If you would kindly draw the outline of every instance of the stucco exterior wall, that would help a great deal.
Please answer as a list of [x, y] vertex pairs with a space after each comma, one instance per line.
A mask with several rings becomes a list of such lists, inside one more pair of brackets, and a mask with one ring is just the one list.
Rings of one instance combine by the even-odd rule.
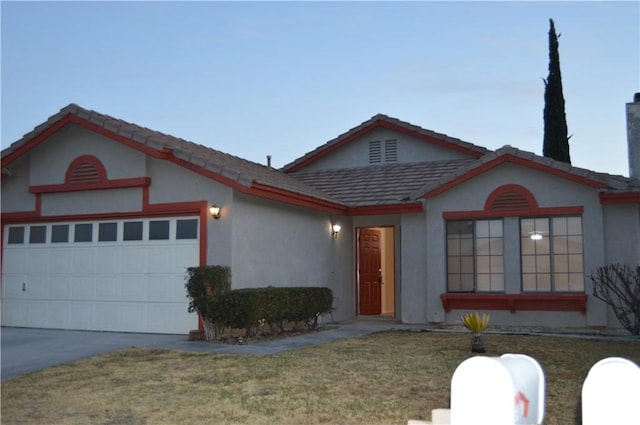
[[[333, 217], [328, 214], [236, 193], [230, 217], [232, 224], [232, 244], [230, 248], [232, 255], [232, 288], [239, 288], [273, 286], [319, 286], [332, 288], [335, 299], [333, 317], [334, 321], [354, 318], [354, 289], [351, 271], [353, 267], [351, 240], [353, 240], [351, 223], [345, 217]], [[332, 221], [341, 223], [342, 228], [338, 237], [334, 239], [331, 234]]]
[[56, 133], [30, 151], [32, 164], [30, 176], [30, 185], [64, 184], [65, 174], [69, 166], [74, 159], [82, 155], [91, 155], [99, 158], [106, 169], [109, 180], [116, 179], [146, 176], [145, 161], [146, 155], [122, 144], [78, 126], [71, 125]]
[[[533, 194], [540, 208], [574, 207], [579, 206], [585, 208], [582, 216], [585, 284], [585, 294], [591, 294], [591, 283], [588, 278], [590, 271], [604, 260], [604, 232], [602, 208], [598, 196], [598, 190], [563, 178], [550, 175], [541, 171], [508, 163], [504, 163], [427, 201], [427, 217], [428, 225], [426, 262], [428, 288], [427, 315], [430, 321], [456, 322], [463, 312], [455, 311], [445, 315], [439, 296], [447, 290], [447, 279], [446, 234], [443, 212], [482, 211], [487, 198], [493, 190], [505, 184], [517, 184], [525, 187]], [[550, 326], [562, 323], [568, 326], [606, 326], [606, 308], [599, 300], [589, 297], [586, 316], [576, 312], [519, 312], [515, 314], [496, 312], [491, 323], [509, 325]], [[519, 217], [510, 217], [503, 220], [504, 231], [505, 293], [521, 293]]]
[[[467, 158], [465, 154], [446, 148], [403, 134], [382, 128], [376, 128], [364, 136], [350, 142], [339, 149], [328, 154], [305, 167], [305, 171], [332, 169], [349, 168], [373, 165], [369, 163], [369, 142], [378, 140], [383, 142], [382, 150], [384, 151], [384, 140], [397, 140], [397, 163], [415, 162]], [[384, 164], [384, 156], [382, 163], [376, 164]]]
[[30, 162], [30, 156], [28, 155], [11, 164], [10, 170], [13, 174], [2, 179], [0, 195], [1, 195], [1, 203], [2, 211], [8, 213], [13, 212], [34, 211], [36, 199], [35, 195], [28, 192], [29, 186]]

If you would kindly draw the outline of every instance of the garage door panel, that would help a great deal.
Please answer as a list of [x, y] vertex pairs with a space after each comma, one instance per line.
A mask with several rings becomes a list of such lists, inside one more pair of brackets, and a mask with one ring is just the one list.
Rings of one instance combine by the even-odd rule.
[[28, 252], [28, 268], [27, 273], [31, 273], [34, 271], [41, 271], [47, 273], [49, 269], [48, 270], [49, 260], [49, 255], [48, 250], [42, 249], [34, 249]]
[[146, 273], [148, 269], [146, 249], [144, 246], [134, 246], [130, 247], [122, 247], [121, 269], [124, 274], [135, 273]]
[[96, 250], [91, 247], [85, 247], [83, 248], [75, 248], [71, 251], [72, 253], [72, 271], [75, 275], [75, 273], [84, 273], [95, 270], [94, 253]]
[[47, 303], [44, 301], [32, 301], [27, 304], [27, 321], [26, 325], [29, 327], [47, 327]]
[[[197, 315], [187, 313], [188, 303], [184, 286], [185, 269], [198, 264], [200, 246], [197, 239], [175, 239], [176, 218], [167, 218], [171, 223], [169, 240], [148, 240], [147, 224], [151, 219], [145, 220], [143, 236], [146, 240], [123, 241], [123, 220], [109, 220], [117, 223], [117, 240], [99, 241], [95, 233], [89, 242], [76, 242], [72, 232], [68, 241], [52, 242], [52, 225], [76, 229], [75, 223], [35, 224], [40, 227], [48, 226], [44, 243], [31, 243], [27, 234], [25, 241], [9, 244], [6, 238], [3, 247], [2, 291], [2, 325], [52, 328], [185, 334], [198, 326]], [[98, 229], [99, 222], [94, 222], [93, 228]], [[30, 228], [28, 223], [20, 227]], [[24, 282], [26, 291], [21, 290]]]
[[52, 301], [47, 303], [47, 326], [54, 328], [66, 328], [69, 323], [68, 317], [68, 313], [70, 306], [65, 302], [60, 302]]
[[96, 259], [97, 266], [95, 271], [98, 273], [112, 273], [120, 268], [121, 264], [120, 255], [120, 249], [116, 247], [100, 247], [95, 249], [99, 249], [99, 254]]
[[49, 251], [49, 261], [47, 270], [53, 274], [67, 274], [72, 273], [71, 260], [71, 248], [62, 247]]
[[3, 272], [6, 268], [10, 268], [12, 274], [24, 274], [28, 273], [29, 269], [28, 260], [29, 258], [27, 249], [15, 249], [9, 250], [5, 249], [3, 252], [3, 261], [4, 259]]
[[64, 300], [69, 298], [70, 292], [69, 288], [70, 288], [71, 277], [68, 275], [54, 275], [49, 278], [48, 293], [48, 298], [54, 300]]
[[95, 300], [117, 301], [122, 299], [120, 292], [120, 281], [119, 276], [115, 275], [100, 275], [94, 277], [95, 287]]
[[71, 295], [70, 299], [76, 301], [89, 301], [94, 299], [94, 290], [93, 277], [89, 275], [84, 276], [80, 275], [78, 276], [74, 275], [72, 278], [71, 289]]
[[32, 299], [48, 299], [48, 277], [45, 275], [30, 275], [27, 282], [25, 286], [26, 290], [26, 297]]

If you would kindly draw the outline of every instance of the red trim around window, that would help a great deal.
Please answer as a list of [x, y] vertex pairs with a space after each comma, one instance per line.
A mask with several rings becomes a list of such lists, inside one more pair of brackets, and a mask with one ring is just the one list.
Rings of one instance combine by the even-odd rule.
[[448, 313], [453, 310], [507, 310], [513, 313], [520, 311], [578, 311], [585, 315], [588, 296], [584, 294], [479, 294], [444, 293], [440, 296], [444, 310]]

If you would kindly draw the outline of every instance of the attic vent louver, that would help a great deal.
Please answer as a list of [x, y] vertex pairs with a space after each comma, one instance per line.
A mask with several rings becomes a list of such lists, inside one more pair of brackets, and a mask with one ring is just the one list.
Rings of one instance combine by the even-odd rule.
[[73, 184], [84, 183], [92, 183], [101, 181], [98, 169], [93, 164], [87, 163], [83, 163], [77, 165], [72, 172], [69, 178], [69, 183]]
[[369, 144], [369, 163], [380, 163], [382, 160], [382, 158], [381, 141], [370, 141]]
[[96, 157], [89, 155], [82, 155], [74, 160], [68, 167], [65, 177], [65, 182], [68, 184], [76, 184], [99, 183], [107, 180], [106, 170], [101, 162]]
[[397, 141], [395, 140], [385, 140], [385, 162], [397, 162]]
[[491, 211], [525, 210], [530, 208], [528, 200], [520, 193], [513, 191], [505, 191], [498, 196], [493, 202], [491, 206]]

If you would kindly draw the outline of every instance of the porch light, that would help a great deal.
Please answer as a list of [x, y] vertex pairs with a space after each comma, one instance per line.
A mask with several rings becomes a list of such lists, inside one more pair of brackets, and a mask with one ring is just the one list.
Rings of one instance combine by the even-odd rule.
[[211, 215], [214, 219], [219, 219], [220, 217], [220, 207], [216, 206], [217, 205], [212, 205], [209, 209], [209, 211]]
[[336, 240], [341, 229], [341, 226], [338, 224], [333, 224], [332, 227], [332, 231], [331, 233], [333, 238]]

